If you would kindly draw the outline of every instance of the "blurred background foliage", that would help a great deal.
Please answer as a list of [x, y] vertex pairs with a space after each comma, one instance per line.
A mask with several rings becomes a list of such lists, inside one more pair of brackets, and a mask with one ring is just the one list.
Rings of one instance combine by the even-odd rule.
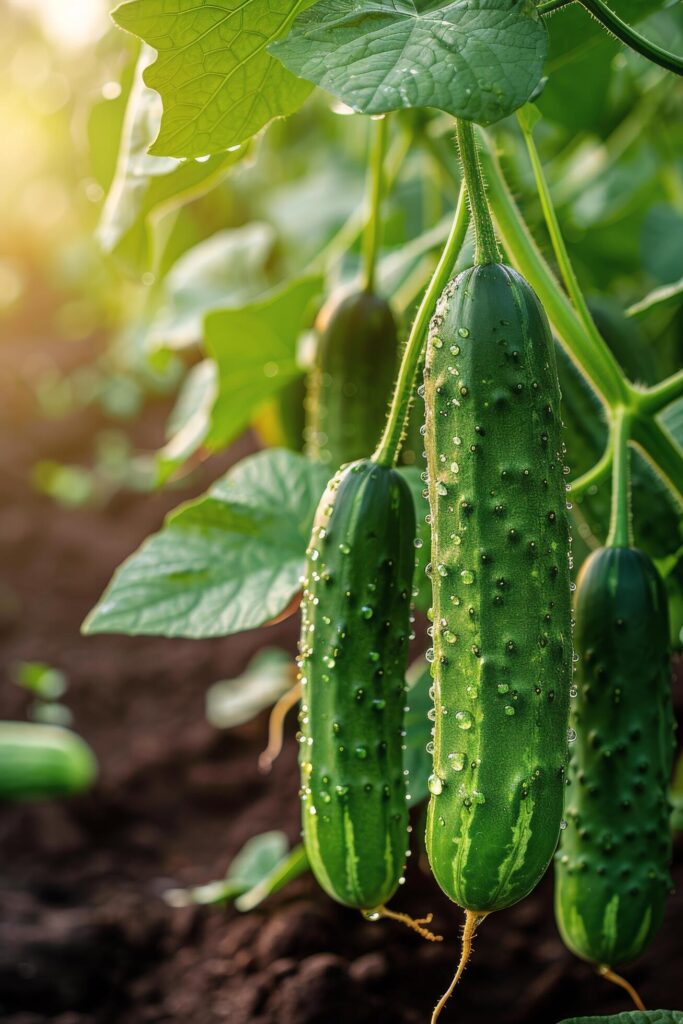
[[[74, 505], [106, 500], [118, 489], [169, 486], [206, 455], [227, 446], [251, 423], [265, 443], [302, 445], [303, 376], [310, 363], [314, 317], [326, 293], [355, 280], [359, 267], [369, 123], [318, 90], [289, 120], [273, 122], [259, 137], [233, 151], [193, 160], [151, 157], [146, 152], [160, 125], [160, 97], [142, 83], [141, 72], [155, 55], [110, 23], [108, 3], [89, 0], [2, 0], [0, 115], [5, 129], [0, 159], [0, 282], [1, 380], [10, 411], [48, 420], [93, 405], [104, 413], [104, 426], [92, 440], [88, 464], [70, 465], [43, 459], [31, 470], [32, 485], [58, 502]], [[577, 7], [550, 18], [551, 47], [536, 136], [572, 261], [604, 331], [630, 376], [645, 383], [660, 379], [680, 368], [683, 340], [683, 83], [612, 40]], [[403, 338], [444, 239], [457, 185], [421, 142], [425, 134], [450, 140], [451, 128], [442, 115], [405, 112], [392, 118], [387, 173], [393, 184], [387, 204], [378, 286], [392, 299]], [[551, 255], [524, 143], [514, 117], [492, 128], [510, 184], [547, 256]], [[683, 23], [675, 4], [646, 0], [624, 0], [620, 14], [637, 19], [647, 37], [683, 53]], [[137, 452], [124, 424], [162, 396], [166, 429], [156, 452]], [[578, 419], [568, 424], [568, 460], [579, 472], [585, 449]], [[656, 554], [677, 561], [678, 535]], [[594, 542], [593, 523], [581, 521], [580, 535], [587, 546]], [[406, 461], [419, 461], [419, 436], [409, 443]], [[600, 409], [593, 405], [596, 429], [600, 431]]]

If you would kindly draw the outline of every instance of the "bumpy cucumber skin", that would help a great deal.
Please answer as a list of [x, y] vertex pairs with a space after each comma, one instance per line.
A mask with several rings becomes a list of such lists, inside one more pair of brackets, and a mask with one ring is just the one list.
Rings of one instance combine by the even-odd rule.
[[396, 323], [388, 302], [382, 297], [365, 292], [354, 292], [341, 297], [334, 294], [321, 310], [316, 323], [317, 341], [315, 364], [310, 377], [310, 393], [306, 403], [308, 422], [306, 429], [307, 455], [335, 469], [347, 462], [363, 458], [375, 448], [385, 422], [396, 370], [399, 349]]
[[575, 680], [578, 692], [571, 709], [571, 726], [577, 735], [571, 749], [566, 813], [567, 823], [555, 861], [555, 915], [564, 942], [579, 957], [611, 968], [639, 956], [661, 924], [670, 880], [668, 872], [671, 847], [667, 790], [672, 768], [674, 736], [668, 643], [668, 615], [665, 588], [651, 560], [638, 549], [600, 548], [584, 564], [578, 578], [575, 605], [575, 644], [579, 658]]
[[62, 727], [24, 722], [0, 722], [0, 800], [20, 801], [53, 797], [81, 792], [91, 786], [97, 774], [97, 763], [89, 746], [76, 734]]
[[338, 902], [361, 909], [373, 909], [389, 900], [397, 888], [405, 863], [408, 819], [402, 757], [405, 684], [410, 626], [410, 600], [414, 559], [415, 515], [410, 488], [396, 471], [364, 459], [347, 466], [330, 481], [317, 510], [309, 549], [304, 588], [299, 662], [302, 687], [300, 756], [303, 835], [309, 863], [320, 885]]
[[516, 903], [534, 888], [551, 860], [560, 831], [566, 770], [569, 694], [572, 664], [568, 530], [561, 436], [560, 397], [552, 339], [545, 313], [528, 283], [510, 267], [498, 264], [478, 266], [459, 274], [443, 293], [430, 331], [425, 376], [426, 438], [432, 531], [432, 555], [435, 733], [426, 844], [432, 869], [445, 894], [466, 909], [487, 913]]

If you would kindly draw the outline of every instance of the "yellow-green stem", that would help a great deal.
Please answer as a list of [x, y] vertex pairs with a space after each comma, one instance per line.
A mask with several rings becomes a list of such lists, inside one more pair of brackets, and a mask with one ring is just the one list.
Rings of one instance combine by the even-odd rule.
[[475, 232], [475, 264], [489, 264], [499, 262], [500, 256], [486, 195], [486, 190], [473, 129], [472, 123], [461, 119], [456, 119], [456, 132], [460, 158]]
[[369, 156], [367, 190], [367, 218], [363, 241], [364, 290], [369, 293], [374, 292], [376, 263], [381, 240], [381, 209], [384, 187], [384, 162], [387, 146], [389, 117], [386, 115], [374, 122], [374, 137]]
[[620, 406], [613, 413], [613, 419], [611, 430], [613, 437], [613, 455], [612, 492], [610, 526], [607, 542], [608, 547], [632, 547], [630, 469], [630, 450], [629, 446], [631, 425], [631, 416], [628, 410]]
[[440, 259], [418, 309], [402, 358], [392, 401], [384, 431], [373, 457], [379, 464], [392, 466], [396, 463], [402, 444], [417, 371], [428, 325], [439, 297], [449, 279], [467, 232], [468, 215], [464, 184], [461, 189], [451, 229]]

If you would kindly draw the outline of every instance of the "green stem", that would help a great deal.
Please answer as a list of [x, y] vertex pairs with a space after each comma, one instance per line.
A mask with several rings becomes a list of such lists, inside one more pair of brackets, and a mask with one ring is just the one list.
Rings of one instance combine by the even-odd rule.
[[363, 241], [364, 289], [368, 293], [374, 292], [376, 263], [380, 244], [381, 228], [381, 208], [384, 186], [384, 175], [383, 166], [387, 147], [389, 118], [385, 115], [375, 122], [374, 140], [371, 149], [368, 167], [367, 196], [367, 208], [368, 212]]
[[546, 224], [560, 272], [571, 300], [593, 347], [595, 360], [599, 359], [605, 373], [613, 377], [615, 389], [623, 392], [621, 397], [625, 399], [627, 395], [623, 375], [611, 352], [598, 331], [591, 316], [571, 263], [561, 232], [547, 182], [531, 130], [524, 118], [518, 118], [525, 140]]
[[[320, 252], [310, 261], [304, 272], [309, 273], [328, 270], [337, 262], [342, 259], [353, 246], [364, 231], [368, 218], [368, 210], [363, 206], [358, 206]], [[414, 139], [414, 131], [403, 130], [394, 140], [390, 146], [384, 164], [384, 194], [388, 195], [395, 185], [405, 160], [412, 147]]]
[[458, 255], [464, 242], [468, 225], [468, 214], [465, 185], [462, 184], [451, 229], [437, 266], [420, 304], [404, 350], [392, 401], [384, 431], [373, 458], [379, 464], [392, 466], [396, 463], [404, 437], [407, 419], [412, 399], [416, 373], [423, 347], [425, 335], [439, 296], [448, 282]]
[[487, 142], [479, 152], [488, 184], [488, 193], [492, 211], [505, 247], [519, 270], [530, 282], [536, 291], [560, 340], [604, 403], [609, 406], [626, 404], [627, 396], [625, 379], [616, 361], [610, 354], [610, 370], [607, 369], [607, 360], [597, 359], [594, 342], [568, 300], [530, 233], [508, 188], [497, 160]]
[[632, 438], [665, 479], [680, 501], [683, 501], [683, 451], [652, 417], [635, 414], [633, 418], [632, 429]]
[[610, 527], [606, 543], [613, 547], [632, 547], [631, 514], [630, 463], [630, 450], [629, 446], [631, 426], [631, 413], [621, 405], [614, 412], [611, 426], [613, 455], [612, 492]]
[[472, 123], [461, 119], [456, 119], [456, 132], [459, 151], [475, 232], [475, 261], [476, 265], [495, 263], [501, 261], [487, 199], [485, 186]]
[[633, 403], [639, 413], [654, 415], [679, 398], [683, 397], [683, 370], [682, 370], [653, 386], [642, 391], [633, 389]]
[[614, 450], [611, 437], [604, 452], [600, 459], [593, 467], [570, 483], [570, 497], [578, 499], [592, 487], [600, 484], [608, 477], [612, 467]]
[[574, 0], [547, 0], [544, 2], [537, 5], [537, 11], [540, 16], [546, 16], [574, 2]]
[[587, 10], [611, 33], [622, 42], [638, 53], [655, 63], [676, 74], [683, 75], [683, 59], [646, 39], [631, 26], [626, 23], [600, 0], [579, 0], [580, 4]]

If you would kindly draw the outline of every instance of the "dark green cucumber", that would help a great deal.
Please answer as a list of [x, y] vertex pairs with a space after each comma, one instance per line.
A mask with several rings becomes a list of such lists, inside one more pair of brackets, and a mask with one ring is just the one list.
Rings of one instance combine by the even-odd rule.
[[338, 902], [369, 911], [387, 902], [397, 889], [405, 863], [408, 818], [402, 756], [405, 683], [410, 625], [410, 599], [414, 560], [415, 516], [411, 492], [397, 471], [363, 459], [346, 467], [331, 480], [317, 510], [309, 549], [304, 588], [299, 662], [302, 688], [300, 754], [303, 836], [310, 865], [321, 886]]
[[97, 773], [97, 764], [91, 749], [79, 736], [67, 729], [57, 726], [23, 722], [0, 722], [0, 799], [17, 801], [61, 796], [79, 792], [91, 787]]
[[347, 462], [362, 458], [373, 451], [384, 424], [392, 391], [398, 356], [397, 328], [389, 303], [379, 296], [365, 292], [355, 292], [341, 296], [333, 295], [320, 312], [316, 325], [317, 339], [315, 364], [311, 374], [309, 395], [307, 399], [307, 454], [334, 469]]
[[574, 638], [578, 657], [576, 680], [577, 694], [572, 706], [571, 727], [577, 736], [571, 747], [566, 823], [555, 865], [556, 919], [565, 944], [578, 955], [601, 966], [613, 967], [633, 959], [643, 951], [661, 924], [670, 878], [668, 873], [671, 845], [667, 791], [672, 768], [673, 741], [667, 601], [664, 586], [651, 560], [641, 550], [612, 547], [596, 550], [585, 563], [577, 580]]
[[482, 913], [510, 906], [534, 888], [552, 858], [560, 831], [567, 755], [569, 696], [572, 663], [568, 534], [561, 434], [560, 397], [552, 338], [545, 314], [530, 285], [510, 267], [488, 263], [462, 272], [444, 291], [430, 330], [425, 376], [426, 444], [432, 529], [433, 649], [435, 733], [426, 844], [432, 869], [445, 894], [466, 909]]

